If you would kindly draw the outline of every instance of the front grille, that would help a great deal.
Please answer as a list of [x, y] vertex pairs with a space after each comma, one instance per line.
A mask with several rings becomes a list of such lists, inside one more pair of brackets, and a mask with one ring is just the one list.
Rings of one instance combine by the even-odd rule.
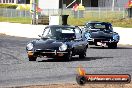
[[54, 52], [56, 50], [50, 49], [43, 49], [45, 50], [41, 49], [36, 49], [37, 52]]
[[94, 39], [95, 42], [107, 41], [110, 41], [110, 39]]

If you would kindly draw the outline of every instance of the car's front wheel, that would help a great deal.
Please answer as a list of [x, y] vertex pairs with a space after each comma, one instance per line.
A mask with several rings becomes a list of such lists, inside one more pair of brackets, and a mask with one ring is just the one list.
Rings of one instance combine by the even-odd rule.
[[28, 54], [29, 61], [36, 61], [37, 57], [32, 55], [33, 56], [29, 55]]
[[116, 49], [117, 47], [117, 43], [109, 43], [108, 46], [108, 48], [112, 49]]
[[79, 58], [82, 59], [86, 57], [87, 47], [83, 52], [79, 54]]
[[71, 61], [72, 57], [72, 51], [69, 51], [68, 53], [64, 55], [64, 59], [68, 61]]

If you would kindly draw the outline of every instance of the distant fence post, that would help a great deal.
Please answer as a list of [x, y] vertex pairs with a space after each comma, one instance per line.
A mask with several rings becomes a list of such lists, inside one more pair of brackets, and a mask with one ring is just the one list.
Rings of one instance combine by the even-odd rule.
[[125, 18], [125, 9], [123, 7], [123, 18]]
[[100, 11], [101, 8], [99, 6], [99, 20], [101, 17], [101, 9]]

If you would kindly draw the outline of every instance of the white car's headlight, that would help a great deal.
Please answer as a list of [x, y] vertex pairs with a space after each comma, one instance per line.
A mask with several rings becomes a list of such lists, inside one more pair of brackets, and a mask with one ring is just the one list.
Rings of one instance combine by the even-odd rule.
[[67, 45], [66, 44], [62, 44], [59, 48], [60, 51], [65, 51], [67, 49]]
[[27, 45], [27, 50], [32, 50], [33, 49], [33, 45], [34, 44], [30, 43], [28, 44]]

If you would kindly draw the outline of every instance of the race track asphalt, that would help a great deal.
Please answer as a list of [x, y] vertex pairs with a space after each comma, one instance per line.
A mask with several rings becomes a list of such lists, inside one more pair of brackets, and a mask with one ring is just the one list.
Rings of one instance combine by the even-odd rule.
[[62, 60], [58, 60], [42, 58], [38, 58], [36, 62], [29, 62], [27, 56], [25, 48], [26, 44], [33, 39], [28, 38], [16, 37], [4, 35], [0, 35], [0, 87], [12, 87], [16, 86], [35, 85], [49, 84], [56, 83], [76, 83], [76, 79], [75, 78], [77, 73], [77, 69], [80, 65], [85, 69], [88, 74], [128, 74], [132, 75], [132, 46], [126, 45], [119, 45], [117, 49], [107, 49], [107, 47], [101, 48], [103, 47], [89, 46], [89, 47], [87, 51], [87, 57], [84, 59], [78, 59], [78, 57], [73, 57], [72, 61], [68, 62], [66, 62]]

